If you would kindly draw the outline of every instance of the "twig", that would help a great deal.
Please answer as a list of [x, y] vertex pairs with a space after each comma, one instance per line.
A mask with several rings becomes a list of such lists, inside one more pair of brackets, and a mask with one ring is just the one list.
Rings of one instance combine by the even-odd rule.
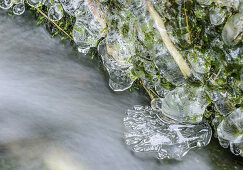
[[140, 82], [143, 87], [149, 96], [152, 101], [154, 98], [153, 94], [146, 88], [142, 80], [140, 78], [139, 80]]
[[71, 39], [73, 40], [72, 36], [70, 35], [66, 32], [59, 26], [56, 24], [56, 22], [49, 18], [42, 10], [37, 7], [36, 10], [51, 22], [61, 31], [65, 34]]
[[191, 34], [189, 29], [188, 18], [186, 11], [186, 5], [185, 0], [184, 1], [184, 11], [186, 19], [187, 31], [188, 29], [189, 37], [189, 44], [191, 44]]
[[146, 0], [147, 8], [155, 23], [159, 32], [160, 32], [161, 37], [165, 45], [172, 56], [179, 67], [184, 77], [186, 78], [190, 77], [191, 73], [191, 71], [187, 63], [186, 62], [183, 58], [179, 51], [177, 50], [175, 46], [172, 42], [170, 38], [167, 33], [164, 23], [161, 18], [157, 12], [154, 8], [150, 1], [151, 0]]

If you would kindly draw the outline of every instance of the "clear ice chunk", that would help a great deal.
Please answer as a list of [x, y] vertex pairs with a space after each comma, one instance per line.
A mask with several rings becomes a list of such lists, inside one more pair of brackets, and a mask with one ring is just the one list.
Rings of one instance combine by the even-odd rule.
[[76, 14], [76, 22], [73, 29], [73, 37], [75, 42], [78, 46], [79, 53], [80, 52], [85, 53], [87, 53], [90, 48], [91, 47], [95, 47], [96, 44], [99, 39], [103, 36], [104, 36], [101, 32], [104, 28], [102, 27], [100, 23], [94, 16], [89, 6], [85, 6], [84, 4], [81, 11], [81, 7]]
[[188, 54], [187, 58], [194, 72], [201, 74], [204, 74], [208, 72], [209, 70], [209, 68], [207, 68], [207, 63], [205, 59], [207, 54], [208, 53], [203, 54], [203, 53], [195, 49], [192, 49]]
[[238, 9], [240, 4], [240, 1], [242, 0], [210, 0], [216, 3], [221, 6], [225, 6], [231, 8]]
[[222, 120], [217, 129], [218, 138], [221, 146], [225, 148], [227, 148], [229, 144], [230, 145], [230, 149], [233, 154], [243, 156], [243, 114], [242, 109], [239, 108], [235, 110], [232, 113]]
[[169, 158], [170, 159], [181, 159], [190, 149], [202, 147], [207, 145], [210, 141], [212, 133], [211, 128], [208, 123], [204, 123], [194, 125], [190, 124], [180, 124], [173, 121], [160, 119], [156, 116], [158, 112], [149, 107], [136, 106], [134, 109], [126, 111], [128, 116], [124, 118], [124, 123], [126, 128], [125, 137], [126, 144], [131, 145], [131, 146], [135, 152], [153, 152], [157, 153], [159, 159]]
[[155, 56], [154, 61], [161, 75], [167, 80], [173, 84], [177, 86], [182, 85], [185, 83], [185, 80], [178, 66], [173, 58], [164, 46], [160, 44], [156, 44], [154, 48], [155, 48]]
[[12, 0], [13, 5], [14, 4], [17, 4], [24, 3], [24, 0]]
[[46, 0], [26, 0], [26, 1], [30, 6], [35, 8], [39, 7], [44, 4]]
[[198, 3], [203, 6], [207, 6], [211, 4], [212, 2], [212, 0], [197, 0]]
[[209, 12], [210, 12], [210, 20], [211, 24], [215, 25], [219, 25], [223, 23], [225, 19], [226, 15], [226, 10], [222, 8], [218, 7], [213, 7], [215, 8], [211, 8]]
[[235, 45], [239, 42], [242, 41], [243, 23], [243, 12], [239, 12], [241, 13], [238, 13], [229, 17], [222, 31], [222, 38], [225, 44], [230, 45]]
[[0, 0], [0, 8], [5, 9], [10, 9], [8, 8], [12, 7], [13, 4], [11, 0]]
[[[151, 103], [153, 108], [161, 111], [158, 116], [162, 116], [164, 115], [179, 122], [184, 123], [198, 123], [202, 121], [203, 115], [207, 106], [208, 106], [208, 103], [205, 96], [204, 89], [205, 88], [199, 87], [193, 87], [181, 86], [183, 87], [178, 87], [173, 90], [169, 92], [165, 95], [165, 98], [161, 98], [155, 99]], [[157, 102], [161, 103], [161, 104], [159, 108], [156, 104]], [[155, 105], [152, 104], [154, 103]]]
[[15, 5], [14, 5], [13, 9], [13, 13], [16, 15], [22, 15], [25, 11], [25, 6], [24, 2], [20, 3], [19, 3]]
[[233, 104], [229, 101], [227, 93], [225, 93], [217, 91], [213, 91], [211, 92], [207, 92], [207, 93], [213, 102], [217, 111], [219, 112], [224, 116], [226, 116], [234, 110], [234, 108]]
[[127, 63], [130, 58], [136, 54], [135, 51], [135, 39], [136, 41], [135, 34], [135, 27], [134, 22], [135, 24], [135, 19], [133, 15], [128, 11], [119, 11], [119, 15], [107, 15], [108, 25], [107, 38], [106, 36], [107, 41], [107, 45], [109, 48], [109, 53], [120, 61], [126, 63]]
[[54, 5], [50, 6], [50, 7], [48, 11], [48, 17], [54, 21], [56, 21], [60, 20], [63, 16], [63, 8], [61, 4], [59, 3], [55, 3]]
[[103, 64], [108, 72], [109, 74], [109, 84], [110, 88], [114, 91], [123, 91], [131, 87], [133, 83], [135, 80], [132, 75], [131, 72], [132, 66], [130, 65], [119, 63], [119, 61], [117, 61], [111, 56], [107, 53], [106, 43], [104, 39], [103, 41], [101, 41], [98, 47], [98, 51], [102, 58]]
[[73, 16], [75, 16], [75, 12], [80, 8], [82, 8], [83, 4], [84, 4], [85, 0], [60, 0], [60, 1], [62, 4], [65, 11], [66, 12], [70, 15]]

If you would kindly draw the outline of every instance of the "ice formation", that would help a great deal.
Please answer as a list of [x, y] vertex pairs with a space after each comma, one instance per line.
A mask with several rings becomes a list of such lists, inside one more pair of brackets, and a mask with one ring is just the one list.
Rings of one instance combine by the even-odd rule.
[[198, 123], [202, 121], [203, 115], [208, 104], [204, 93], [204, 89], [201, 87], [197, 88], [193, 87], [188, 87], [184, 86], [182, 87], [178, 87], [175, 89], [167, 93], [163, 99], [159, 98], [160, 99], [155, 99], [151, 102], [151, 106], [155, 109], [160, 110], [162, 114], [170, 118], [182, 123]]
[[104, 39], [99, 45], [98, 48], [99, 54], [101, 55], [103, 63], [108, 72], [110, 77], [109, 82], [109, 86], [115, 91], [123, 91], [131, 87], [135, 79], [135, 76], [132, 80], [133, 75], [132, 77], [131, 72], [131, 66], [129, 65], [123, 64], [118, 61], [114, 60], [114, 58], [108, 54], [106, 44]]
[[52, 5], [51, 5], [48, 12], [48, 17], [54, 21], [56, 21], [60, 20], [63, 16], [63, 8], [61, 4], [60, 3], [56, 3]]
[[[231, 46], [239, 44], [242, 40], [243, 20], [243, 2], [239, 0], [197, 0], [196, 8], [194, 12], [196, 19], [190, 17], [189, 27], [185, 24], [186, 20], [182, 1], [173, 2], [178, 10], [172, 8], [172, 2], [163, 0], [39, 0], [25, 0], [29, 5], [36, 8], [43, 5], [47, 7], [49, 19], [58, 22], [67, 14], [76, 18], [72, 33], [73, 39], [81, 53], [87, 53], [91, 47], [98, 47], [98, 52], [109, 75], [109, 85], [113, 91], [123, 91], [131, 87], [134, 81], [139, 79], [144, 87], [155, 95], [151, 103], [151, 107], [135, 106], [133, 110], [128, 110], [128, 115], [124, 120], [127, 131], [125, 135], [127, 144], [131, 145], [135, 151], [150, 151], [157, 152], [159, 158], [170, 158], [179, 159], [187, 153], [190, 149], [207, 145], [211, 137], [211, 127], [202, 120], [209, 102], [206, 98], [205, 90], [211, 101], [217, 113], [212, 123], [217, 132], [214, 134], [219, 137], [220, 144], [224, 147], [230, 146], [232, 152], [237, 155], [242, 155], [243, 146], [242, 129], [242, 110], [234, 108], [226, 92], [222, 92], [220, 85], [226, 81], [231, 83], [234, 94], [233, 98], [241, 93], [235, 91], [235, 87], [241, 88], [242, 84], [232, 77], [224, 81], [226, 75], [222, 74], [221, 69], [239, 60], [241, 52], [240, 48], [229, 50], [230, 54], [224, 49], [226, 45]], [[222, 25], [223, 29], [221, 36], [215, 36], [216, 32], [211, 32], [209, 27], [200, 32], [201, 27], [193, 27], [199, 33], [194, 36], [196, 43], [191, 47], [189, 28], [197, 24], [197, 19], [201, 21], [205, 20], [207, 6], [209, 14], [210, 27]], [[0, 0], [0, 8], [12, 10], [14, 14], [19, 15], [23, 14], [25, 10], [24, 0]], [[201, 81], [200, 88], [187, 83], [191, 78]], [[222, 62], [218, 55], [214, 53], [214, 49], [226, 55], [226, 61]], [[219, 72], [205, 82], [204, 77], [208, 76], [211, 70]], [[207, 83], [220, 88], [210, 91], [206, 90]], [[217, 59], [223, 67], [217, 70], [213, 64]], [[198, 35], [206, 37], [206, 42], [196, 38]], [[230, 9], [234, 10], [233, 15], [228, 18]], [[204, 51], [204, 43], [211, 48]], [[172, 13], [180, 17], [173, 17]], [[186, 50], [182, 50], [187, 46]]]
[[243, 155], [243, 113], [242, 109], [238, 108], [232, 112], [224, 119], [222, 121], [219, 125], [217, 129], [218, 138], [221, 146], [225, 148], [226, 148], [229, 146], [232, 153], [233, 153], [236, 155]]
[[132, 147], [134, 151], [139, 152], [153, 152], [157, 153], [159, 159], [169, 158], [170, 159], [181, 159], [190, 149], [195, 148], [206, 146], [210, 141], [212, 133], [211, 128], [209, 124], [204, 122], [195, 125], [189, 124], [181, 124], [177, 122], [173, 121], [168, 118], [158, 118], [159, 111], [154, 110], [150, 107], [136, 106], [132, 110], [128, 110], [127, 113], [128, 117], [124, 118], [124, 123], [126, 127], [126, 131], [125, 136], [126, 143]]

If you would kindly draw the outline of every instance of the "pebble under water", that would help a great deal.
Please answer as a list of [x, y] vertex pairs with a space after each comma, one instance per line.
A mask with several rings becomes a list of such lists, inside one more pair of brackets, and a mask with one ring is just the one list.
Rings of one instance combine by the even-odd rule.
[[123, 121], [125, 110], [135, 105], [141, 105], [150, 104], [143, 94], [124, 92], [122, 94], [113, 92], [108, 87], [102, 72], [97, 69], [97, 63], [91, 60], [90, 56], [84, 56], [75, 52], [70, 45], [64, 44], [57, 39], [52, 39], [44, 28], [36, 26], [28, 12], [22, 16], [11, 19], [4, 11], [0, 11], [0, 87], [0, 169], [35, 170], [98, 170], [116, 170], [179, 169], [200, 169], [204, 170], [229, 168], [234, 169], [243, 169], [242, 157], [236, 157], [228, 150], [220, 147], [217, 140], [213, 139], [209, 145], [199, 150], [193, 150], [184, 157], [183, 161], [169, 160], [157, 160], [154, 155], [146, 153], [140, 155], [133, 152], [124, 144], [124, 130]]

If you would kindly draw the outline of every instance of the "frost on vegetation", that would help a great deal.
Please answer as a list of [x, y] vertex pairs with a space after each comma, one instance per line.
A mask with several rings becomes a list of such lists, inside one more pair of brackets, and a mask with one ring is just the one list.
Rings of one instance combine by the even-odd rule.
[[195, 148], [199, 148], [207, 145], [210, 141], [212, 133], [211, 128], [208, 123], [203, 122], [199, 124], [194, 125], [190, 124], [180, 124], [167, 118], [159, 119], [158, 116], [159, 111], [154, 110], [150, 107], [134, 106], [134, 109], [127, 111], [127, 117], [124, 118], [124, 123], [126, 128], [125, 139], [126, 143], [132, 147], [134, 151], [139, 152], [153, 152], [157, 153], [159, 159], [169, 158], [170, 159], [181, 159], [190, 149]]
[[97, 47], [104, 66], [109, 75], [109, 85], [113, 91], [123, 91], [131, 87], [135, 80], [139, 80], [152, 99], [151, 107], [136, 106], [133, 110], [128, 110], [128, 116], [124, 121], [127, 128], [126, 137], [126, 142], [133, 147], [135, 151], [152, 151], [158, 153], [159, 158], [170, 158], [179, 159], [187, 153], [191, 148], [206, 146], [211, 139], [211, 130], [208, 124], [204, 120], [209, 112], [212, 116], [209, 120], [215, 130], [222, 146], [230, 146], [232, 152], [237, 155], [242, 155], [242, 112], [239, 108], [242, 103], [242, 57], [243, 8], [243, 2], [239, 0], [207, 0], [185, 1], [153, 0], [25, 0], [0, 0], [0, 8], [7, 9], [12, 8], [13, 14], [20, 15], [25, 11], [25, 2], [35, 8], [45, 9], [50, 19], [60, 25], [68, 22], [66, 16], [76, 17], [71, 33], [74, 41], [77, 45], [79, 52], [87, 54], [92, 47]]

